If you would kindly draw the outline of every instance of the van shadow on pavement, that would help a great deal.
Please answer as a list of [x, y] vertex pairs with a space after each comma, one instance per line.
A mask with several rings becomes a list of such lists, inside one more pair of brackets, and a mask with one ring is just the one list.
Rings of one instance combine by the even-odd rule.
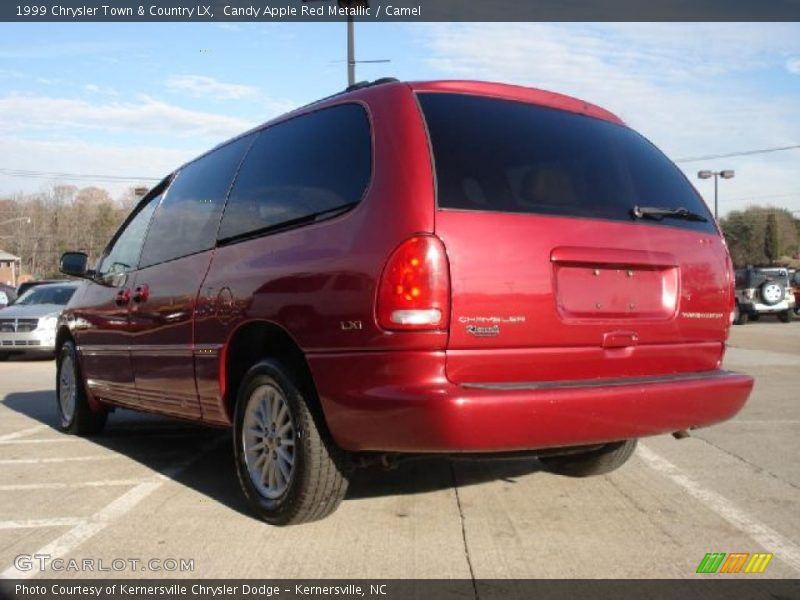
[[[171, 465], [185, 462], [202, 452], [191, 465], [170, 477], [175, 481], [205, 495], [238, 512], [252, 516], [240, 490], [235, 471], [230, 433], [224, 430], [204, 427], [165, 417], [119, 409], [110, 414], [104, 433], [86, 439], [97, 446], [123, 455], [158, 473]], [[480, 484], [489, 481], [501, 480], [512, 483], [518, 478], [541, 470], [540, 462], [532, 458], [500, 460], [472, 460], [461, 458], [452, 461], [444, 456], [401, 461], [396, 468], [388, 470], [378, 467], [358, 468], [353, 475], [346, 500], [398, 495], [411, 495], [451, 488], [457, 483], [461, 486]], [[58, 421], [55, 394], [50, 390], [10, 393], [2, 401], [3, 405], [53, 428], [55, 434]], [[457, 478], [454, 464], [459, 466]], [[204, 451], [211, 444], [211, 450]]]

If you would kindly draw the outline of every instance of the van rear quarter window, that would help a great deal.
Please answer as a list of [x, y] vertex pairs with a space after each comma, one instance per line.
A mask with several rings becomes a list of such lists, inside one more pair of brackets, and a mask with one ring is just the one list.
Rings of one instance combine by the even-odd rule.
[[241, 162], [243, 156], [253, 139], [252, 134], [215, 149], [182, 168], [168, 189], [155, 214], [142, 251], [141, 267], [148, 266], [210, 249], [214, 246], [224, 203], [235, 172]]
[[219, 233], [220, 241], [279, 226], [283, 224], [360, 201], [371, 177], [371, 133], [366, 111], [358, 104], [348, 103], [318, 110], [269, 127], [261, 131], [241, 166], [226, 207]]
[[438, 208], [569, 216], [632, 221], [631, 210], [635, 205], [686, 209], [707, 217], [707, 222], [670, 219], [641, 221], [715, 233], [710, 213], [701, 199], [680, 171], [651, 143], [628, 127], [583, 115], [516, 101], [454, 93], [419, 93], [418, 97], [429, 133], [436, 173]]

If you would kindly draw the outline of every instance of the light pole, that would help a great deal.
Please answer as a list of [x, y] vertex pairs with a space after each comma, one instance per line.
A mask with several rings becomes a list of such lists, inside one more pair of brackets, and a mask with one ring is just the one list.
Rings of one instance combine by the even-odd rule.
[[714, 214], [715, 220], [718, 219], [718, 180], [720, 177], [724, 179], [732, 179], [735, 175], [734, 170], [724, 170], [718, 171], [702, 170], [697, 173], [699, 179], [705, 179], [714, 178]]

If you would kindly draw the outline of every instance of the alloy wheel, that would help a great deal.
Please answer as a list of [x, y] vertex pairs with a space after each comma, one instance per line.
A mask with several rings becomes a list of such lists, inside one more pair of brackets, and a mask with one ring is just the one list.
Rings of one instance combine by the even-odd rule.
[[250, 479], [255, 488], [264, 497], [271, 500], [279, 498], [285, 493], [293, 477], [295, 464], [295, 428], [290, 409], [284, 393], [276, 386], [269, 384], [263, 384], [254, 389], [247, 401], [242, 432], [242, 441], [247, 468]]
[[62, 359], [59, 377], [59, 390], [58, 388], [59, 403], [64, 421], [68, 423], [72, 420], [74, 414], [76, 403], [76, 381], [72, 356], [68, 355]]

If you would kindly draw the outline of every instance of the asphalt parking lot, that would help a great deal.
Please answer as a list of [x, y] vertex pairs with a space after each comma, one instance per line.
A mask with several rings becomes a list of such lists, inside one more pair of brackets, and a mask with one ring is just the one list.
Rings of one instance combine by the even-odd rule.
[[112, 416], [104, 436], [79, 440], [56, 432], [53, 361], [11, 361], [0, 364], [0, 573], [4, 577], [92, 577], [91, 573], [18, 570], [14, 558], [22, 553], [110, 561], [117, 559], [193, 559], [194, 572], [141, 571], [141, 566], [101, 575], [125, 577], [392, 578], [680, 578], [691, 577], [706, 552], [770, 552], [775, 554], [763, 577], [796, 578], [800, 575], [800, 324], [765, 321], [734, 328], [725, 366], [755, 375], [757, 385], [748, 405], [736, 419], [679, 441], [667, 436], [645, 440], [632, 461], [612, 475], [575, 481], [543, 472], [536, 461], [471, 462], [434, 459], [407, 463], [394, 471], [368, 470], [358, 474], [341, 509], [322, 522], [291, 528], [273, 528], [251, 518], [241, 497], [232, 466], [230, 439], [225, 432], [201, 429], [175, 421], [119, 411]]

